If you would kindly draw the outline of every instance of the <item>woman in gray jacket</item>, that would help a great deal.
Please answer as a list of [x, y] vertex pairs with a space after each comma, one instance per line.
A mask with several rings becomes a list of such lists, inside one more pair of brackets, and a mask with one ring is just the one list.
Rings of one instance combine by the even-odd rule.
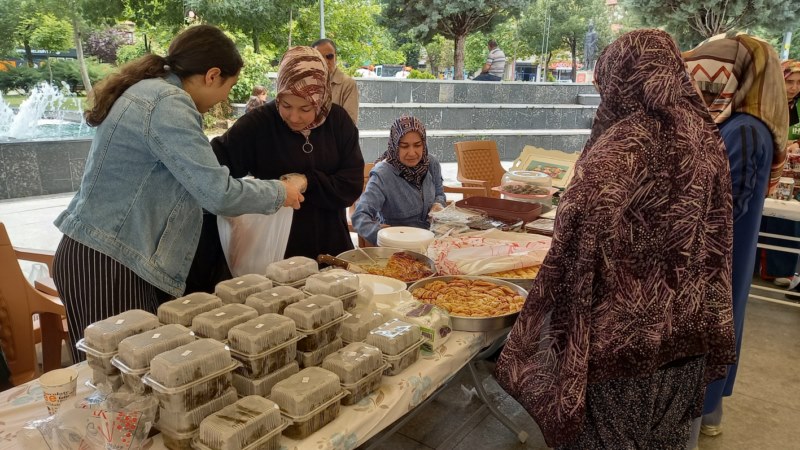
[[377, 234], [382, 226], [409, 226], [428, 229], [430, 225], [428, 215], [443, 208], [446, 204], [440, 163], [428, 153], [425, 127], [416, 117], [405, 116], [396, 120], [391, 127], [387, 151], [379, 158], [376, 166], [372, 169], [365, 191], [357, 202], [356, 209], [351, 218], [357, 233], [373, 244], [377, 244]]
[[275, 180], [248, 180], [231, 178], [228, 169], [220, 166], [203, 131], [201, 114], [225, 99], [236, 82], [243, 62], [233, 42], [216, 27], [202, 25], [188, 28], [172, 40], [167, 58], [150, 54], [129, 63], [97, 85], [90, 94], [92, 107], [86, 113], [87, 122], [97, 128], [79, 190], [67, 208], [54, 223], [65, 234], [54, 256], [54, 280], [66, 308], [74, 361], [82, 359], [73, 347], [88, 324], [131, 309], [142, 309], [155, 313], [160, 300], [182, 295], [200, 234], [203, 207], [216, 214], [232, 216], [248, 213], [272, 214], [282, 206], [299, 207], [303, 198], [294, 186]]

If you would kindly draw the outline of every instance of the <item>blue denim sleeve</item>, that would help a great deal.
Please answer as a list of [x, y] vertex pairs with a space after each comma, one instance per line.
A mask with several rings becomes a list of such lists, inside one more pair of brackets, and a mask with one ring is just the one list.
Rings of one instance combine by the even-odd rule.
[[430, 172], [433, 178], [434, 185], [435, 189], [435, 193], [434, 202], [439, 203], [443, 206], [446, 206], [446, 198], [443, 187], [443, 178], [441, 172], [441, 166], [439, 162], [435, 159], [431, 157], [430, 164]]
[[147, 128], [149, 134], [146, 138], [151, 151], [170, 171], [175, 177], [195, 198], [201, 206], [214, 214], [233, 216], [250, 213], [273, 214], [282, 206], [286, 196], [285, 187], [276, 180], [235, 179], [230, 176], [229, 170], [218, 163], [207, 137], [203, 132], [201, 116], [187, 93], [172, 93], [156, 100]]
[[358, 235], [363, 237], [372, 244], [377, 245], [377, 235], [381, 228], [381, 224], [379, 218], [379, 214], [383, 207], [386, 200], [382, 184], [379, 178], [376, 174], [371, 174], [365, 190], [359, 199], [356, 204], [356, 209], [351, 218], [354, 227]]

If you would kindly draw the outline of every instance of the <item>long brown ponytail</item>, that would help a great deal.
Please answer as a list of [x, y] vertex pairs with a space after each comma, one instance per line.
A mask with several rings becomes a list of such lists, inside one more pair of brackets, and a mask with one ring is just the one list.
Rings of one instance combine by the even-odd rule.
[[186, 29], [173, 39], [166, 58], [152, 54], [145, 55], [122, 66], [118, 72], [108, 76], [96, 85], [89, 94], [90, 109], [85, 110], [85, 121], [91, 126], [99, 126], [107, 116], [114, 103], [128, 88], [145, 79], [162, 77], [171, 72], [182, 79], [195, 74], [206, 74], [208, 70], [214, 67], [219, 68], [223, 77], [235, 76], [243, 65], [243, 61], [233, 41], [217, 28], [209, 25], [198, 25]]

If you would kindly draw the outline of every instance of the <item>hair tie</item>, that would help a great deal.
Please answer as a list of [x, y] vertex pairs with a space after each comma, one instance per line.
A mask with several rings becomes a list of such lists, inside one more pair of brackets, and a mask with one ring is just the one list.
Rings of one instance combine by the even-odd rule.
[[163, 67], [164, 70], [166, 71], [170, 71], [171, 69], [170, 65], [166, 64]]

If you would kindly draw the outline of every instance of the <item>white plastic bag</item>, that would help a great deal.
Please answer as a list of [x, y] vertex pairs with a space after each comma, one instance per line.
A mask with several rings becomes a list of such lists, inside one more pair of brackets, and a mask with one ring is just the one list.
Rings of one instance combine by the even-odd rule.
[[218, 216], [217, 220], [221, 244], [230, 270], [234, 277], [250, 274], [264, 274], [268, 264], [284, 259], [293, 217], [293, 209], [289, 207], [283, 207], [273, 215], [247, 214], [236, 217], [228, 217]]

